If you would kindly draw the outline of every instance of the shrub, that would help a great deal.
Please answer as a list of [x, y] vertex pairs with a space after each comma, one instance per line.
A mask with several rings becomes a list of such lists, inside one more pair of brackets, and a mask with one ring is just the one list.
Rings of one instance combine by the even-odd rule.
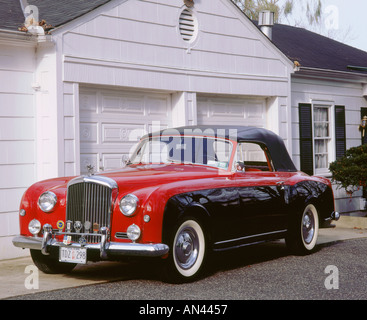
[[352, 148], [346, 151], [346, 155], [345, 156], [330, 164], [330, 171], [332, 174], [332, 181], [341, 187], [345, 188], [347, 192], [351, 194], [355, 191], [362, 187], [367, 187], [367, 144], [361, 146]]

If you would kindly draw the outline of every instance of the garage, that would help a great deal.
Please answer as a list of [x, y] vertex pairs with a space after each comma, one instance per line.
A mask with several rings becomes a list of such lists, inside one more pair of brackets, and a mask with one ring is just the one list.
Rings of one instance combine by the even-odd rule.
[[[141, 136], [158, 128], [151, 128], [154, 124], [158, 125], [163, 129], [171, 126], [171, 98], [170, 94], [133, 91], [120, 91], [105, 89], [81, 88], [80, 93], [80, 161], [81, 174], [87, 173], [87, 166], [93, 166], [96, 172], [121, 168]], [[216, 97], [210, 96], [197, 96], [197, 124], [202, 125], [217, 125], [221, 124], [266, 127], [266, 104], [264, 99], [255, 98]]]
[[261, 99], [223, 97], [198, 96], [197, 101], [197, 121], [199, 125], [212, 125], [214, 126], [219, 124], [228, 125], [255, 126], [258, 127], [266, 127], [266, 106], [265, 99]]
[[154, 124], [159, 125], [163, 129], [170, 126], [171, 99], [169, 94], [156, 93], [133, 91], [123, 91], [99, 89], [83, 88], [80, 92], [80, 162], [81, 174], [86, 173], [89, 165], [93, 166], [95, 172], [120, 168], [124, 165], [124, 161], [129, 158], [129, 154], [141, 137], [145, 134], [152, 131]]

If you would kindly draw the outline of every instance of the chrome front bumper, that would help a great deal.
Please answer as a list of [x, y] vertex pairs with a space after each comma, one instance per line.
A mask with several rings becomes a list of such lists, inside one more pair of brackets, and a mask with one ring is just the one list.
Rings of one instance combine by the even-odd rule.
[[45, 232], [43, 237], [38, 237], [18, 236], [13, 239], [13, 245], [17, 247], [37, 250], [41, 250], [44, 255], [49, 255], [49, 247], [70, 247], [85, 248], [88, 250], [99, 252], [101, 260], [108, 260], [110, 256], [120, 256], [143, 257], [161, 257], [168, 253], [169, 249], [168, 245], [157, 243], [159, 244], [150, 244], [128, 243], [102, 241], [99, 243], [82, 245], [78, 243], [72, 243], [68, 245], [58, 241]]

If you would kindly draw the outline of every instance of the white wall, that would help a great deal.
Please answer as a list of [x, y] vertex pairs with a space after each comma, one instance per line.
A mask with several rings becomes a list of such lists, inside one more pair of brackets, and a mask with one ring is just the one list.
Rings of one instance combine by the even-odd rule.
[[291, 66], [281, 53], [262, 35], [258, 29], [227, 0], [199, 1], [195, 6], [195, 13], [198, 19], [198, 38], [192, 45], [183, 41], [178, 29], [179, 16], [184, 6], [181, 0], [147, 1], [134, 1], [130, 0], [113, 7], [114, 2], [97, 10], [68, 26], [68, 30], [61, 29], [55, 33], [62, 36], [61, 46], [65, 56], [64, 73], [64, 80], [72, 82], [174, 91], [232, 94], [243, 94], [277, 96], [281, 91], [286, 97], [288, 92], [288, 76]]
[[[329, 104], [345, 106], [346, 118], [346, 149], [361, 145], [361, 135], [358, 128], [361, 120], [360, 107], [367, 107], [367, 101], [363, 97], [362, 90], [363, 86], [360, 82], [328, 80], [318, 80], [310, 79], [294, 76], [292, 79], [292, 120], [293, 142], [293, 159], [297, 168], [300, 168], [299, 123], [298, 107], [299, 103], [312, 103], [312, 101], [324, 101]], [[346, 194], [344, 190], [335, 187], [334, 190], [337, 210], [341, 212], [348, 212], [355, 211], [360, 209], [360, 203], [361, 191], [354, 193], [352, 198]]]
[[11, 241], [13, 237], [19, 233], [18, 212], [21, 198], [26, 188], [36, 181], [36, 124], [34, 99], [32, 86], [35, 54], [34, 45], [19, 41], [15, 44], [0, 39], [0, 178], [0, 259], [7, 259], [29, 253], [13, 246]]

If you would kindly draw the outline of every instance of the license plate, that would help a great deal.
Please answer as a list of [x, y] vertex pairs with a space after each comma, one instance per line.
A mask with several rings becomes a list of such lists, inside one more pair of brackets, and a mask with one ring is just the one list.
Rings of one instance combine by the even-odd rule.
[[87, 250], [84, 248], [64, 247], [60, 247], [60, 253], [59, 260], [60, 262], [75, 263], [82, 264], [86, 264], [87, 260]]

